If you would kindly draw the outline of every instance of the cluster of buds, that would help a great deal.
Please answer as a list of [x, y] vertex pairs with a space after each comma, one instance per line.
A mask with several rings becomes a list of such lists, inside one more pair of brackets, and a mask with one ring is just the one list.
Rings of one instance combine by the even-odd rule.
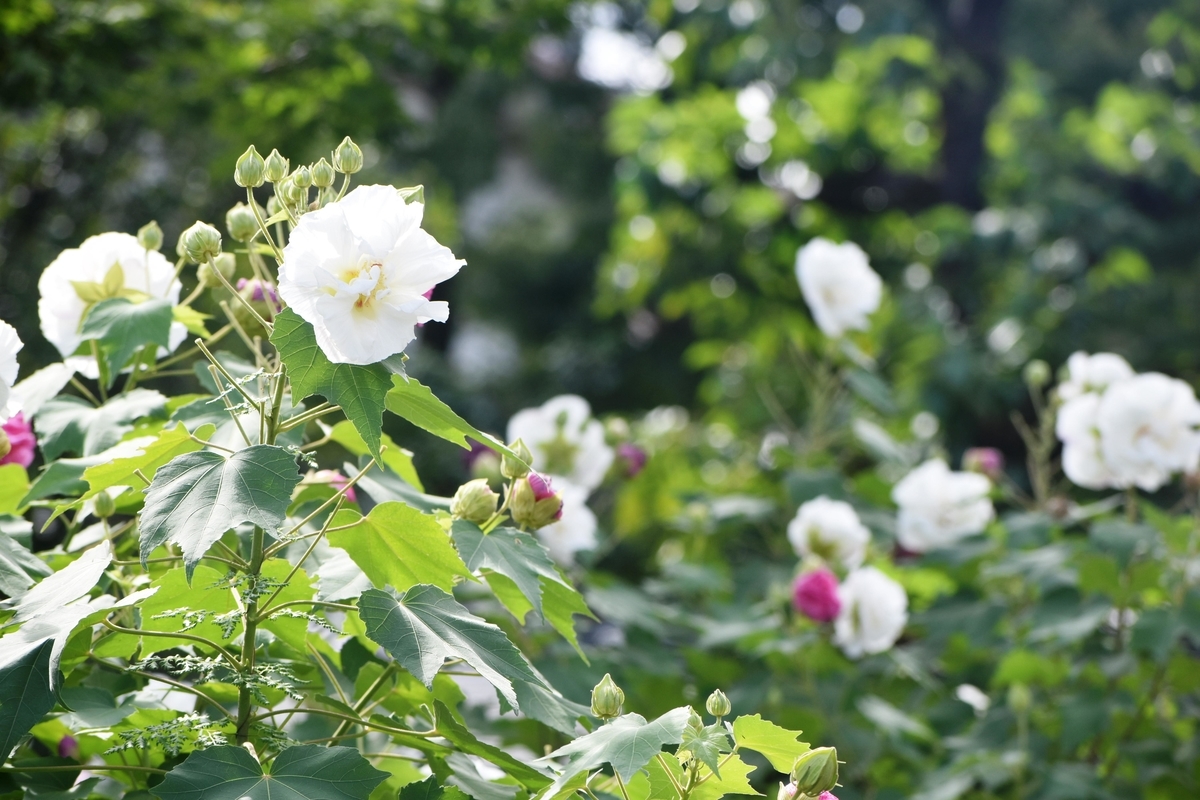
[[[499, 463], [500, 476], [509, 481], [505, 503], [497, 510], [500, 496], [489, 486], [489, 478], [497, 477], [485, 474], [460, 486], [451, 503], [450, 516], [483, 526], [505, 510], [517, 525], [530, 530], [536, 530], [562, 518], [562, 496], [554, 490], [548, 477], [531, 471], [529, 466], [532, 456], [527, 446], [519, 439], [508, 447], [513, 454], [503, 456]], [[476, 461], [484, 456], [474, 453]]]
[[272, 184], [277, 202], [296, 214], [308, 210], [309, 188], [318, 189], [318, 204], [334, 197], [331, 189], [338, 173], [349, 176], [361, 170], [364, 162], [362, 150], [347, 136], [331, 153], [332, 163], [324, 157], [309, 165], [301, 165], [292, 170], [288, 159], [274, 149], [264, 159], [252, 144], [236, 162], [234, 178], [238, 185], [251, 190], [267, 183]]

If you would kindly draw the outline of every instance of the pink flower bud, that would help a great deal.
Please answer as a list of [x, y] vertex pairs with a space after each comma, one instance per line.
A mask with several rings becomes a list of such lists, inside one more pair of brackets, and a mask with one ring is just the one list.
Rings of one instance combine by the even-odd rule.
[[58, 744], [58, 755], [63, 758], [68, 758], [76, 760], [80, 759], [81, 753], [79, 745], [76, 739], [72, 735], [67, 735], [62, 738]]
[[[550, 478], [546, 477], [532, 471], [528, 476], [529, 485], [533, 492], [535, 501], [539, 501], [554, 497], [556, 494], [552, 486]], [[561, 503], [559, 508], [553, 519], [556, 520], [561, 519], [562, 513]]]
[[819, 796], [818, 800], [838, 800], [838, 798], [829, 791], [823, 791]]
[[[348, 478], [341, 473], [335, 470], [321, 470], [312, 473], [308, 483], [327, 484], [336, 490], [341, 490], [348, 482]], [[345, 499], [350, 502], [358, 502], [354, 488], [351, 487], [345, 491]]]
[[979, 473], [993, 479], [998, 478], [1004, 469], [1005, 461], [1002, 453], [998, 449], [992, 448], [981, 447], [968, 449], [964, 454], [962, 460], [963, 470]]
[[272, 303], [278, 307], [279, 301], [274, 285], [266, 284], [257, 279], [248, 279], [242, 278], [238, 280], [236, 287], [239, 292], [243, 292], [248, 286], [250, 289], [249, 299], [252, 301], [262, 302], [266, 300], [268, 293]]
[[31, 425], [19, 411], [0, 426], [6, 434], [11, 447], [10, 451], [0, 460], [0, 465], [15, 463], [27, 468], [33, 462], [37, 441]]
[[841, 603], [838, 597], [838, 582], [836, 577], [829, 569], [822, 568], [800, 575], [796, 580], [793, 587], [793, 604], [797, 611], [818, 622], [827, 622], [836, 618], [841, 608]]
[[626, 477], [632, 478], [639, 474], [645, 466], [648, 458], [646, 451], [634, 443], [622, 443], [617, 448], [617, 455], [625, 469]]

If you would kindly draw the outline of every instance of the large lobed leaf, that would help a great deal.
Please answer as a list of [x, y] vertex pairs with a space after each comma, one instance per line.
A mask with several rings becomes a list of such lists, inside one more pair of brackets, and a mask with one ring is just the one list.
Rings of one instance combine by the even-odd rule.
[[114, 397], [100, 407], [94, 407], [86, 401], [72, 396], [61, 396], [46, 402], [37, 413], [33, 424], [44, 456], [48, 463], [67, 451], [86, 457], [99, 453], [118, 443], [125, 434], [133, 429], [133, 421], [142, 417], [163, 415], [167, 398], [155, 390], [136, 389], [131, 392]]
[[173, 315], [171, 303], [160, 299], [149, 299], [137, 304], [122, 296], [103, 300], [91, 307], [83, 321], [80, 333], [84, 340], [95, 340], [105, 361], [107, 383], [110, 387], [121, 370], [139, 347], [148, 346], [168, 348]]
[[546, 549], [530, 534], [511, 528], [498, 528], [486, 534], [475, 524], [465, 520], [456, 520], [451, 528], [454, 541], [467, 566], [473, 571], [486, 570], [500, 573], [513, 581], [540, 617], [544, 616], [541, 578], [569, 586], [570, 585], [558, 570]]
[[470, 573], [452, 544], [450, 538], [434, 517], [401, 502], [384, 502], [374, 507], [367, 516], [361, 517], [352, 511], [341, 512], [335, 520], [332, 528], [347, 524], [351, 526], [328, 533], [329, 544], [346, 551], [377, 588], [391, 587], [398, 590], [405, 590], [418, 584], [432, 584], [446, 591], [452, 590], [455, 577], [470, 578]]
[[765, 756], [775, 770], [785, 774], [790, 773], [796, 759], [810, 749], [808, 744], [798, 739], [802, 732], [783, 728], [767, 720], [762, 719], [760, 715], [739, 716], [733, 723], [734, 740], [739, 748], [754, 750]]

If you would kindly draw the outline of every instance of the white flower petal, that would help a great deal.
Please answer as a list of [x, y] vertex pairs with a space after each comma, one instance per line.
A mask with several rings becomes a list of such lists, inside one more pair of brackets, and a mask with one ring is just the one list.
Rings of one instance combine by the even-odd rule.
[[892, 497], [899, 507], [897, 522], [897, 538], [901, 546], [913, 552], [922, 552], [948, 546], [967, 536], [981, 532], [994, 516], [994, 509], [988, 496], [991, 486], [989, 479], [981, 474], [951, 471], [942, 459], [931, 459], [912, 471], [893, 488]]
[[869, 326], [869, 315], [877, 311], [882, 299], [882, 280], [870, 266], [865, 252], [855, 243], [836, 244], [819, 236], [801, 248], [796, 257], [796, 274], [804, 297], [818, 326], [829, 337], [839, 337], [849, 330], [866, 330]]

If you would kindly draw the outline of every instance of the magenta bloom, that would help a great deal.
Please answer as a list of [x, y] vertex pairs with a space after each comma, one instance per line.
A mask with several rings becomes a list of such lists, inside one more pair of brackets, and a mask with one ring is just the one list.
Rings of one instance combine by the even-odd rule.
[[836, 619], [841, 607], [841, 602], [838, 596], [838, 582], [836, 576], [827, 569], [821, 568], [798, 576], [793, 587], [793, 604], [797, 611], [818, 622], [827, 622]]
[[646, 451], [634, 443], [622, 443], [617, 448], [617, 454], [624, 466], [627, 478], [634, 478], [645, 466], [648, 459]]
[[982, 474], [994, 480], [1002, 473], [1005, 463], [1003, 455], [997, 448], [979, 447], [966, 450], [962, 459], [963, 470]]
[[838, 798], [829, 791], [824, 791], [819, 796], [818, 800], [838, 800]]
[[9, 453], [0, 459], [0, 465], [15, 463], [27, 468], [33, 462], [37, 441], [31, 425], [24, 417], [22, 413], [18, 412], [1, 425], [8, 438], [11, 448]]
[[76, 739], [72, 735], [67, 735], [62, 738], [58, 744], [58, 755], [63, 758], [67, 758], [79, 760], [81, 754], [79, 745]]
[[[348, 478], [341, 473], [335, 470], [320, 470], [312, 474], [311, 482], [328, 484], [336, 490], [342, 489], [348, 483]], [[345, 499], [350, 502], [357, 502], [355, 488], [351, 487], [345, 491]]]
[[[550, 478], [541, 475], [535, 472], [530, 472], [527, 479], [534, 495], [535, 501], [539, 501], [554, 497], [556, 494], [552, 486]], [[562, 513], [562, 509], [561, 504], [554, 518], [556, 520], [561, 519]]]
[[239, 292], [244, 290], [247, 286], [251, 287], [250, 301], [264, 302], [269, 294], [272, 303], [277, 306], [280, 304], [277, 293], [274, 286], [270, 284], [265, 284], [261, 281], [257, 279], [250, 279], [240, 278], [237, 283], [237, 288]]

